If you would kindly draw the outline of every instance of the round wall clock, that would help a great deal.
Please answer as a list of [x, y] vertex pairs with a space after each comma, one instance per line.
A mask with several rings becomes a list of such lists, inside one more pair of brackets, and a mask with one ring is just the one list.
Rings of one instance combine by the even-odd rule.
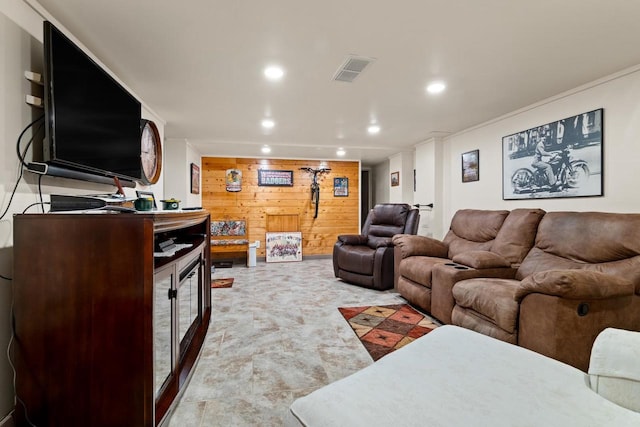
[[147, 185], [156, 183], [160, 176], [162, 165], [162, 146], [159, 132], [154, 122], [149, 120], [141, 119], [141, 155], [142, 177], [142, 182]]

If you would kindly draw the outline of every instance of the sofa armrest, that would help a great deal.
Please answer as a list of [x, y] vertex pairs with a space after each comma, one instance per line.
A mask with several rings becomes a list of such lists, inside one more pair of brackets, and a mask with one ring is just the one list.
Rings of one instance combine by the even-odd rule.
[[552, 270], [535, 273], [522, 280], [514, 296], [515, 301], [521, 302], [528, 294], [537, 293], [572, 299], [605, 299], [622, 296], [633, 295], [635, 286], [627, 279], [622, 277], [605, 274], [597, 271], [571, 269], [567, 270]]
[[343, 244], [352, 245], [366, 245], [367, 243], [367, 236], [359, 235], [339, 235], [338, 237], [338, 241], [342, 242]]
[[512, 267], [508, 260], [496, 253], [488, 251], [469, 251], [455, 255], [452, 260], [456, 263], [471, 267], [478, 269]]
[[395, 246], [400, 248], [400, 252], [403, 259], [410, 256], [431, 256], [441, 258], [447, 258], [448, 254], [448, 245], [438, 240], [429, 237], [423, 236], [403, 234], [398, 234], [393, 236], [392, 241]]
[[588, 370], [591, 389], [605, 398], [621, 406], [640, 413], [640, 403], [637, 398], [640, 388], [640, 332], [611, 328], [607, 328], [598, 335], [593, 345]]

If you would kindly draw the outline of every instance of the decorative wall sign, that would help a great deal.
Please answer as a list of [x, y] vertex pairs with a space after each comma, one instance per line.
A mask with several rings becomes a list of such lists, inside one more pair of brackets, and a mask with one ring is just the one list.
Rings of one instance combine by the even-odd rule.
[[462, 154], [462, 183], [468, 182], [479, 181], [479, 150], [474, 150]]
[[258, 169], [258, 186], [293, 186], [293, 170], [272, 170]]
[[200, 171], [199, 166], [193, 163], [191, 163], [191, 193], [194, 194], [199, 194], [200, 190]]
[[334, 197], [348, 197], [349, 193], [348, 186], [348, 178], [346, 177], [337, 177], [339, 178], [334, 178]]
[[302, 232], [266, 232], [266, 262], [281, 262], [302, 261]]
[[227, 169], [225, 173], [225, 177], [226, 191], [231, 192], [237, 192], [241, 191], [242, 177], [242, 171], [238, 169]]
[[399, 186], [399, 172], [397, 171], [391, 173], [391, 186]]
[[603, 109], [597, 109], [506, 136], [502, 138], [503, 158], [503, 200], [542, 198], [560, 198], [594, 196], [603, 196], [602, 146], [603, 142]]

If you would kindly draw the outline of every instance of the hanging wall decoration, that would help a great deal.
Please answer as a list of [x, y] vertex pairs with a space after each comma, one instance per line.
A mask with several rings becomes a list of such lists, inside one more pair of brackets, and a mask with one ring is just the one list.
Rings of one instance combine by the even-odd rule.
[[349, 193], [348, 177], [339, 177], [338, 178], [334, 178], [334, 197], [348, 197]]
[[503, 155], [503, 200], [540, 198], [561, 198], [595, 196], [603, 196], [603, 164], [602, 159], [603, 147], [603, 108], [583, 113], [503, 137], [502, 141]]
[[258, 169], [258, 186], [293, 186], [293, 171], [289, 170], [274, 170]]
[[200, 170], [199, 166], [193, 163], [191, 163], [191, 183], [190, 190], [192, 194], [199, 194], [200, 190]]
[[462, 183], [477, 181], [479, 180], [479, 150], [474, 150], [462, 154]]
[[391, 185], [392, 187], [401, 185], [400, 184], [399, 181], [400, 180], [399, 175], [399, 171], [397, 171], [391, 173]]
[[226, 191], [231, 192], [237, 192], [241, 191], [242, 177], [242, 171], [238, 169], [227, 169], [225, 175]]

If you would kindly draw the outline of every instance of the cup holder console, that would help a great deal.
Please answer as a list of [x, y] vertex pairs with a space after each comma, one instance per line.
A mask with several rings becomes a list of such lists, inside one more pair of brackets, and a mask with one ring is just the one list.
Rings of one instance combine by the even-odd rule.
[[466, 266], [465, 266], [455, 263], [445, 263], [444, 265], [452, 267], [459, 270], [466, 270], [470, 268]]

